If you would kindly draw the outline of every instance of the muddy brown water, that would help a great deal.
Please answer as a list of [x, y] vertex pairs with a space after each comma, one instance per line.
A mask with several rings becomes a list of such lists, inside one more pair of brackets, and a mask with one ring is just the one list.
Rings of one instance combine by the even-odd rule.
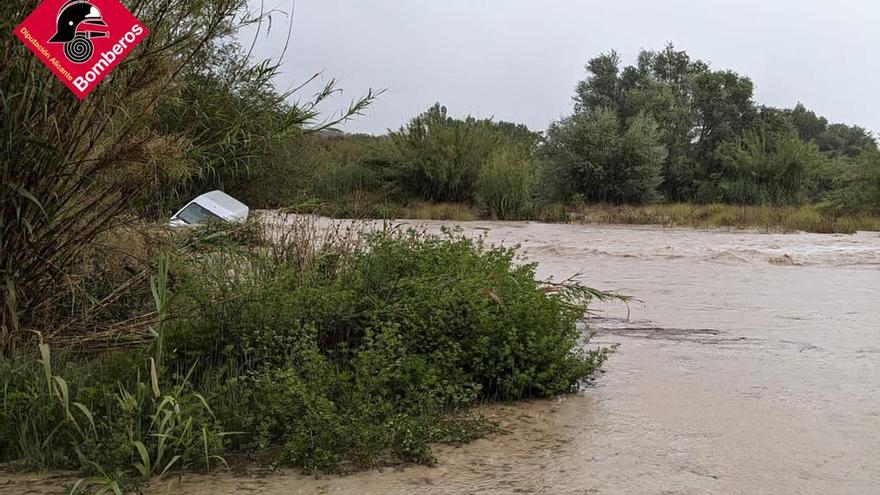
[[[573, 397], [490, 407], [485, 412], [510, 431], [458, 447], [438, 446], [436, 466], [377, 470], [341, 477], [313, 477], [287, 472], [267, 476], [187, 475], [152, 486], [149, 493], [226, 494], [438, 494], [735, 494], [880, 494], [880, 233], [851, 235], [776, 234], [639, 227], [554, 225], [507, 222], [471, 222], [458, 224], [469, 234], [486, 235], [491, 243], [520, 244], [530, 260], [539, 262], [539, 276], [563, 279], [579, 272], [588, 285], [630, 294], [644, 302], [600, 307], [602, 314], [589, 323], [598, 333], [594, 345], [621, 344], [595, 385]], [[15, 476], [5, 485], [0, 475], [0, 493], [51, 493], [52, 481]], [[446, 222], [427, 222], [431, 230]]]

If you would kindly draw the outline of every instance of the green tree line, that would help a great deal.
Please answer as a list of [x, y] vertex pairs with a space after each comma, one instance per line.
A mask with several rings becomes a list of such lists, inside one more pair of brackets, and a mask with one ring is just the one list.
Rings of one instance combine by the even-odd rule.
[[[755, 103], [753, 81], [732, 71], [718, 71], [669, 44], [661, 51], [641, 51], [635, 65], [623, 66], [616, 52], [600, 55], [587, 63], [587, 78], [577, 86], [573, 116], [551, 125], [544, 154], [552, 171], [568, 189], [558, 189], [556, 194], [582, 193], [588, 200], [621, 203], [642, 203], [656, 200], [745, 204], [791, 204], [816, 203], [840, 198], [835, 194], [842, 176], [871, 167], [865, 163], [876, 162], [877, 145], [871, 134], [861, 127], [831, 123], [799, 104], [793, 109], [779, 109]], [[847, 206], [876, 208], [876, 203]]]
[[[351, 200], [354, 195], [372, 195], [394, 203], [413, 199], [473, 204], [487, 214], [501, 218], [534, 217], [542, 204], [575, 203], [643, 204], [659, 202], [720, 203], [739, 205], [791, 205], [820, 204], [834, 212], [880, 212], [880, 195], [876, 180], [880, 163], [880, 153], [873, 135], [862, 127], [830, 122], [801, 104], [791, 109], [780, 109], [755, 103], [753, 81], [730, 70], [717, 70], [670, 45], [659, 51], [642, 51], [633, 65], [625, 66], [616, 52], [599, 55], [586, 64], [587, 77], [577, 85], [571, 114], [550, 125], [546, 132], [533, 132], [522, 125], [472, 117], [454, 118], [438, 103], [400, 129], [379, 137], [319, 139], [320, 153], [311, 154], [307, 146], [294, 167], [317, 169], [334, 184], [329, 200]], [[282, 192], [272, 205], [293, 201], [291, 191], [298, 190], [301, 198], [328, 198], [320, 179], [316, 188], [304, 180]], [[252, 201], [261, 202], [266, 198], [244, 191]], [[276, 177], [282, 172], [268, 168], [262, 172]]]

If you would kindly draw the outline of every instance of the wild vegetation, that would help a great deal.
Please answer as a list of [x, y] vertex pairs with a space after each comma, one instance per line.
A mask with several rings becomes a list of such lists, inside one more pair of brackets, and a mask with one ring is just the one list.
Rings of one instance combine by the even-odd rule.
[[[771, 227], [784, 229], [862, 226], [873, 224], [855, 219], [880, 215], [876, 182], [879, 149], [872, 135], [861, 127], [830, 123], [800, 104], [792, 109], [777, 109], [755, 103], [753, 81], [732, 71], [716, 70], [670, 45], [659, 51], [643, 51], [634, 65], [624, 67], [617, 53], [602, 54], [587, 63], [587, 78], [577, 86], [572, 114], [552, 124], [545, 133], [533, 133], [523, 126], [471, 117], [453, 118], [438, 104], [388, 136], [312, 136], [294, 161], [262, 169], [269, 177], [308, 175], [314, 163], [320, 164], [321, 182], [302, 181], [266, 206], [295, 205], [300, 211], [342, 216], [386, 217], [404, 215], [437, 215], [433, 209], [412, 206], [426, 203], [457, 204], [470, 215], [511, 219], [565, 220], [584, 205], [650, 205], [679, 203], [729, 205], [731, 212], [742, 205], [780, 210], [774, 217], [785, 221], [787, 208], [808, 207], [822, 217], [841, 219], [835, 222], [778, 224]], [[246, 185], [243, 192], [250, 200], [262, 205], [262, 198]], [[766, 227], [759, 222], [748, 227]]]
[[861, 231], [880, 231], [880, 216], [864, 214], [837, 214], [813, 205], [797, 206], [740, 206], [736, 205], [672, 203], [668, 204], [640, 205], [590, 205], [572, 206], [568, 211], [573, 221], [584, 223], [652, 225], [671, 227], [758, 229], [767, 232], [780, 232], [849, 233]]
[[[340, 199], [365, 194], [384, 200], [412, 197], [479, 204], [501, 217], [514, 216], [528, 206], [536, 168], [533, 153], [537, 137], [520, 126], [473, 119], [453, 120], [439, 106], [385, 139], [332, 140], [329, 128], [359, 113], [378, 94], [370, 92], [331, 118], [322, 118], [315, 109], [335, 91], [332, 81], [307, 101], [291, 105], [291, 93], [275, 88], [276, 62], [255, 60], [234, 41], [242, 28], [269, 21], [265, 14], [248, 12], [246, 0], [181, 1], [146, 0], [130, 6], [153, 34], [82, 104], [12, 38], [13, 25], [36, 7], [36, 0], [1, 6], [2, 126], [0, 209], [0, 470], [72, 469], [83, 476], [71, 492], [124, 493], [172, 471], [225, 469], [232, 462], [336, 472], [404, 462], [430, 463], [432, 443], [469, 441], [493, 428], [469, 409], [477, 403], [568, 394], [587, 382], [611, 351], [591, 348], [580, 322], [592, 299], [615, 297], [571, 283], [539, 282], [534, 268], [512, 250], [492, 247], [454, 232], [437, 235], [388, 228], [375, 232], [319, 226], [292, 218], [270, 217], [240, 226], [213, 225], [178, 233], [155, 224], [193, 195], [219, 186], [238, 192], [255, 206], [318, 205], [314, 197]], [[291, 174], [293, 165], [309, 173]]]
[[50, 347], [51, 336], [33, 343], [37, 355], [25, 346], [1, 358], [0, 461], [19, 469], [74, 469], [87, 474], [80, 487], [126, 489], [174, 470], [223, 468], [233, 457], [255, 456], [270, 464], [297, 466], [309, 470], [340, 471], [405, 462], [432, 463], [431, 443], [468, 441], [493, 427], [467, 409], [480, 402], [552, 396], [573, 391], [593, 374], [609, 354], [607, 349], [587, 350], [588, 339], [578, 325], [592, 299], [614, 297], [571, 283], [536, 282], [534, 265], [518, 260], [515, 250], [491, 247], [452, 231], [440, 235], [386, 228], [372, 232], [351, 226], [317, 228], [310, 220], [277, 219], [235, 227], [217, 225], [170, 238], [150, 283], [156, 315], [148, 342], [130, 332], [93, 337], [89, 346]]
[[35, 0], [0, 5], [0, 294], [0, 461], [3, 469], [73, 469], [85, 476], [72, 491], [122, 492], [178, 469], [218, 469], [238, 460], [335, 472], [403, 462], [431, 463], [431, 443], [468, 441], [492, 428], [469, 408], [481, 402], [552, 396], [577, 390], [602, 364], [610, 350], [592, 348], [580, 322], [591, 301], [618, 297], [576, 284], [536, 281], [535, 268], [510, 249], [495, 248], [458, 234], [318, 226], [280, 213], [240, 226], [211, 225], [185, 232], [171, 232], [155, 224], [195, 194], [222, 187], [255, 207], [353, 217], [497, 218], [566, 221], [572, 216], [693, 225], [777, 224], [824, 232], [876, 227], [880, 204], [880, 150], [865, 129], [830, 123], [801, 106], [785, 111], [754, 104], [752, 82], [730, 71], [715, 71], [671, 47], [641, 54], [635, 66], [622, 68], [616, 53], [593, 59], [576, 94], [573, 112], [540, 134], [516, 124], [472, 117], [455, 118], [439, 103], [386, 136], [345, 136], [332, 128], [359, 113], [380, 93], [370, 92], [330, 118], [316, 110], [336, 89], [332, 81], [310, 98], [291, 104], [293, 92], [276, 88], [277, 62], [256, 60], [235, 41], [244, 27], [269, 23], [268, 13], [247, 11], [247, 0], [141, 0], [129, 6], [153, 34], [81, 104], [12, 37], [13, 27], [38, 5]]
[[[266, 21], [265, 16], [247, 12], [247, 0], [183, 1], [144, 0], [133, 6], [133, 13], [152, 29], [147, 41], [113, 73], [112, 84], [103, 84], [84, 103], [78, 103], [12, 35], [15, 25], [37, 6], [37, 0], [4, 3], [0, 8], [2, 85], [0, 100], [3, 114], [0, 144], [0, 228], [0, 279], [3, 303], [0, 312], [0, 346], [32, 322], [21, 320], [39, 317], [47, 327], [59, 311], [50, 310], [72, 294], [65, 288], [77, 287], [76, 271], [100, 235], [116, 225], [122, 214], [138, 214], [154, 219], [189, 195], [232, 176], [240, 176], [276, 143], [334, 123], [319, 121], [315, 106], [334, 90], [331, 82], [311, 102], [295, 105], [285, 103], [290, 93], [276, 91], [272, 81], [278, 65], [252, 59], [232, 41], [241, 28]], [[342, 120], [359, 112], [375, 95], [368, 94], [340, 116]]]

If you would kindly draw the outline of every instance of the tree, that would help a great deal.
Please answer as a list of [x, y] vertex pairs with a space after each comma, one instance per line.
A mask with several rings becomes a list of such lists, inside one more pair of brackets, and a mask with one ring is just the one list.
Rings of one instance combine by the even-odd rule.
[[[729, 70], [711, 70], [708, 63], [696, 59], [668, 44], [662, 51], [640, 51], [635, 65], [622, 67], [621, 57], [614, 51], [594, 57], [586, 64], [587, 78], [578, 84], [574, 99], [575, 116], [556, 124], [551, 136], [558, 142], [546, 148], [558, 157], [571, 152], [559, 146], [559, 139], [570, 138], [570, 132], [594, 132], [597, 139], [615, 139], [606, 111], [610, 110], [617, 120], [617, 131], [624, 133], [640, 117], [649, 117], [655, 122], [658, 141], [666, 150], [659, 190], [668, 201], [702, 200], [744, 202], [773, 202], [822, 201], [831, 192], [834, 173], [846, 160], [877, 149], [877, 144], [872, 135], [861, 127], [832, 123], [800, 104], [788, 110], [757, 106], [754, 101], [754, 85], [750, 79]], [[610, 180], [607, 169], [596, 166], [609, 160], [598, 156], [599, 143], [580, 142], [590, 150], [580, 153], [593, 161], [580, 164], [582, 177], [592, 182]], [[591, 197], [620, 195], [595, 185], [581, 188], [590, 191]], [[558, 192], [566, 188], [565, 179], [550, 178]]]
[[753, 125], [757, 115], [757, 109], [752, 99], [754, 89], [753, 84], [748, 78], [742, 77], [732, 71], [723, 71], [700, 74], [694, 78], [694, 103], [698, 117], [697, 127], [696, 160], [702, 164], [704, 169], [710, 170], [718, 163], [714, 153], [720, 144], [737, 138]]
[[510, 145], [528, 154], [534, 148], [540, 136], [528, 130], [525, 126], [485, 119], [481, 120], [469, 116], [463, 119], [456, 119], [449, 116], [445, 107], [437, 103], [424, 113], [414, 118], [397, 132], [390, 133], [391, 141], [398, 154], [397, 171], [411, 194], [433, 201], [474, 202], [477, 184], [483, 168], [497, 149]]
[[802, 103], [798, 103], [794, 109], [788, 110], [786, 112], [796, 128], [801, 139], [808, 142], [818, 140], [826, 131], [828, 126], [828, 122], [826, 118], [819, 116], [814, 112], [807, 109]]
[[714, 153], [719, 144], [739, 136], [752, 124], [756, 111], [752, 98], [753, 87], [750, 81], [730, 71], [712, 72], [708, 64], [700, 60], [692, 60], [686, 52], [677, 50], [669, 43], [662, 51], [643, 51], [639, 54], [637, 64], [620, 69], [621, 60], [616, 52], [600, 55], [587, 64], [588, 77], [577, 86], [575, 111], [588, 113], [600, 108], [614, 108], [622, 126], [640, 114], [648, 115], [657, 123], [661, 142], [668, 152], [663, 165], [662, 193], [670, 200], [680, 200], [692, 197], [694, 180], [707, 175], [706, 168], [716, 164]]
[[867, 150], [877, 150], [877, 144], [872, 135], [862, 127], [843, 124], [829, 124], [828, 120], [807, 109], [803, 104], [799, 103], [794, 109], [787, 110], [786, 113], [797, 129], [799, 135], [802, 140], [816, 142], [821, 151], [829, 153], [835, 156], [842, 156], [855, 157]]
[[619, 77], [621, 60], [617, 52], [613, 51], [606, 54], [602, 54], [588, 62], [586, 69], [589, 75], [588, 79], [579, 83], [576, 90], [575, 107], [575, 112], [589, 112], [599, 108], [607, 108], [618, 109], [620, 104], [620, 96]]
[[875, 149], [870, 149], [853, 158], [847, 158], [847, 166], [844, 173], [837, 177], [837, 187], [833, 194], [833, 204], [842, 210], [852, 212], [862, 212], [880, 214], [880, 152]]
[[874, 151], [878, 149], [876, 141], [866, 129], [858, 126], [851, 126], [844, 124], [832, 124], [817, 139], [820, 150], [839, 156], [855, 157], [866, 151]]
[[656, 199], [656, 188], [660, 184], [662, 167], [666, 152], [659, 139], [656, 122], [644, 114], [636, 116], [627, 126], [621, 126], [617, 113], [611, 108], [600, 107], [588, 113], [580, 112], [551, 125], [543, 151], [547, 164], [547, 172], [556, 178], [557, 188], [555, 195], [565, 197], [580, 193], [589, 201], [619, 203], [645, 203]]
[[681, 199], [689, 196], [692, 182], [697, 171], [697, 164], [694, 159], [693, 144], [696, 138], [698, 115], [694, 104], [693, 85], [694, 77], [709, 70], [708, 65], [700, 60], [693, 61], [686, 52], [677, 50], [669, 43], [662, 51], [643, 51], [639, 54], [637, 66], [624, 69], [621, 84], [625, 95], [622, 111], [625, 120], [644, 112], [652, 116], [658, 124], [662, 142], [667, 149], [668, 155], [664, 165], [662, 191], [668, 199]]
[[479, 205], [496, 218], [504, 220], [515, 219], [528, 207], [532, 199], [534, 172], [534, 164], [529, 150], [517, 146], [503, 145], [494, 150], [480, 172], [476, 189], [476, 198]]
[[717, 202], [741, 204], [799, 204], [807, 197], [810, 173], [821, 169], [827, 160], [813, 143], [804, 143], [793, 129], [774, 129], [768, 125], [755, 130], [750, 130], [741, 138], [721, 144], [716, 153], [719, 163], [718, 172], [700, 185], [699, 198], [705, 202]]

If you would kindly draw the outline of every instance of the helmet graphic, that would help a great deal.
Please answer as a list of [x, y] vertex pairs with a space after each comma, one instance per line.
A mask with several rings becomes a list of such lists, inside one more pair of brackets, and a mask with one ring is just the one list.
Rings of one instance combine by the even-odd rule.
[[62, 6], [58, 14], [56, 34], [48, 42], [52, 43], [61, 43], [65, 44], [64, 50], [65, 54], [70, 61], [78, 64], [86, 62], [92, 57], [93, 49], [91, 38], [107, 37], [109, 33], [99, 28], [107, 26], [102, 17], [100, 10], [88, 0], [70, 0]]

